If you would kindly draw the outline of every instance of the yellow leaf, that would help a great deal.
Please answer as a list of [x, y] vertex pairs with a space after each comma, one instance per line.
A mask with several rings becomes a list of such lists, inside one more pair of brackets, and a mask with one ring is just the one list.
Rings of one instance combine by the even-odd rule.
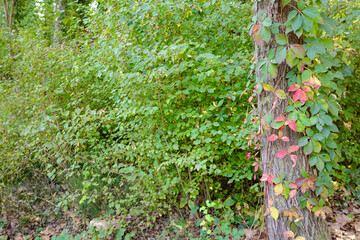
[[306, 240], [304, 237], [300, 236], [299, 236], [294, 239], [295, 240]]
[[278, 184], [274, 187], [274, 192], [275, 196], [276, 196], [280, 195], [283, 191], [283, 184], [280, 183]]
[[266, 91], [273, 91], [274, 89], [272, 85], [267, 84], [263, 84], [263, 89]]
[[270, 210], [270, 215], [276, 220], [277, 220], [279, 216], [279, 212], [275, 207], [271, 207]]

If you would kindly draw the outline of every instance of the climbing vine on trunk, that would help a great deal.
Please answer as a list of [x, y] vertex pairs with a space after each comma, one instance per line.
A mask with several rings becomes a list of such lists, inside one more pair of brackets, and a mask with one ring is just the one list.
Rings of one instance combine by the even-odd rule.
[[342, 94], [340, 90], [332, 80], [343, 77], [341, 72], [332, 70], [340, 66], [340, 61], [336, 57], [339, 50], [335, 47], [331, 38], [331, 28], [328, 24], [328, 19], [321, 14], [321, 7], [328, 4], [327, 0], [317, 1], [257, 0], [254, 7], [254, 23], [250, 33], [255, 43], [254, 68], [256, 84], [253, 97], [257, 97], [259, 131], [251, 136], [251, 140], [261, 151], [262, 162], [253, 164], [256, 168], [260, 165], [262, 172], [261, 180], [265, 185], [265, 197], [266, 217], [269, 239], [289, 239], [306, 240], [331, 239], [324, 220], [330, 209], [326, 204], [328, 196], [334, 191], [330, 175], [331, 170], [338, 167], [337, 161], [340, 154], [336, 141], [338, 129], [334, 123], [341, 109], [336, 96]]

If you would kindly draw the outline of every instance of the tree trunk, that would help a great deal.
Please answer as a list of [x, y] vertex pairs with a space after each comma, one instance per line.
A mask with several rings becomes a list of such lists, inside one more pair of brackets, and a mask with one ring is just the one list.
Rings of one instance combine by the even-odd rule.
[[[266, 218], [268, 234], [270, 240], [284, 240], [288, 239], [283, 232], [290, 230], [288, 218], [283, 216], [283, 211], [290, 209], [294, 206], [299, 210], [299, 215], [305, 218], [301, 220], [302, 226], [297, 228], [294, 236], [303, 236], [307, 240], [331, 240], [327, 225], [321, 218], [317, 218], [305, 208], [301, 210], [298, 199], [299, 193], [293, 198], [286, 200], [282, 195], [274, 196], [273, 186], [265, 181], [265, 204], [267, 210], [270, 206], [268, 200], [272, 198], [274, 201], [272, 206], [279, 210], [279, 217], [276, 221], [269, 213]], [[309, 160], [300, 148], [297, 152], [298, 159], [297, 164], [293, 169], [293, 163], [288, 156], [282, 159], [276, 158], [276, 153], [282, 149], [286, 149], [291, 145], [298, 145], [298, 141], [303, 134], [292, 131], [287, 125], [283, 130], [284, 136], [289, 137], [290, 142], [267, 141], [267, 137], [272, 134], [276, 134], [277, 130], [271, 129], [260, 138], [261, 148], [261, 153], [263, 169], [263, 174], [271, 174], [278, 177], [281, 172], [285, 175], [285, 180], [290, 180], [294, 181], [301, 177], [300, 170], [310, 171]], [[254, 13], [257, 18], [257, 24], [267, 17], [271, 18], [273, 23], [276, 22], [282, 23], [286, 22], [289, 12], [295, 9], [296, 3], [292, 2], [284, 7], [281, 0], [276, 0], [272, 2], [271, 0], [262, 0], [255, 3]], [[262, 123], [265, 115], [270, 112], [272, 119], [284, 115], [288, 100], [275, 99], [276, 103], [274, 105], [274, 92], [262, 90], [258, 95], [258, 111], [259, 117]], [[288, 83], [285, 77], [289, 69], [285, 62], [279, 64], [277, 74], [274, 78], [270, 77], [266, 77], [264, 83], [274, 86], [274, 90], [281, 89], [286, 92], [288, 88]], [[269, 49], [275, 49], [278, 45], [274, 39], [274, 34], [268, 43], [264, 42], [256, 47], [254, 59], [256, 66], [258, 61], [266, 57]], [[290, 44], [297, 43], [302, 45], [302, 39], [297, 38], [295, 34], [291, 33], [287, 35]], [[255, 75], [257, 79], [261, 79], [261, 72], [257, 65]], [[285, 29], [280, 29], [280, 33], [285, 34]]]
[[5, 16], [7, 33], [8, 41], [8, 47], [11, 59], [12, 57], [13, 59], [13, 51], [11, 46], [12, 38], [12, 25], [13, 21], [14, 11], [15, 0], [2, 0], [4, 11]]
[[54, 22], [54, 27], [53, 42], [56, 46], [57, 45], [60, 43], [61, 31], [61, 12], [63, 11], [63, 7], [62, 0], [57, 0], [54, 6], [54, 11], [57, 15]]

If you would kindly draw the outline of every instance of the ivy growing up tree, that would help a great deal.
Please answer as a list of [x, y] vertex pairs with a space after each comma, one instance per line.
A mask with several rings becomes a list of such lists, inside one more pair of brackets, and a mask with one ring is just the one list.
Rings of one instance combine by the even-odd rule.
[[326, 205], [327, 196], [332, 192], [332, 183], [329, 174], [332, 168], [336, 168], [339, 154], [335, 140], [337, 136], [338, 129], [333, 122], [337, 117], [340, 109], [336, 96], [340, 91], [332, 80], [343, 76], [339, 72], [333, 73], [330, 69], [340, 63], [336, 58], [337, 51], [326, 33], [327, 27], [326, 19], [321, 15], [320, 10], [322, 4], [327, 4], [327, 0], [317, 1], [266, 0], [255, 2], [254, 11], [254, 23], [251, 33], [255, 43], [254, 66], [256, 81], [255, 91], [257, 96], [259, 127], [258, 133], [252, 135], [254, 142], [261, 152], [263, 174], [261, 179], [265, 184], [265, 197], [266, 217], [269, 239], [289, 239], [306, 240], [330, 239], [329, 232], [325, 223], [325, 216], [330, 210]]

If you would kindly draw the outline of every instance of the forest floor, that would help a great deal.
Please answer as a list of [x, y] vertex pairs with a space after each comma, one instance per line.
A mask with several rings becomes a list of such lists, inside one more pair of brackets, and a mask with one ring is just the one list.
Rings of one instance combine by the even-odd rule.
[[[17, 194], [11, 194], [7, 196], [2, 195], [0, 201], [3, 210], [0, 214], [0, 240], [7, 239], [23, 240], [24, 239], [44, 240], [57, 239], [69, 239], [67, 238], [53, 238], [53, 236], [58, 236], [63, 233], [74, 236], [84, 233], [87, 233], [78, 239], [91, 239], [91, 234], [88, 230], [91, 224], [107, 228], [109, 223], [102, 219], [90, 219], [77, 212], [80, 212], [76, 208], [65, 211], [53, 211], [57, 208], [49, 197], [48, 199], [33, 196], [49, 196], [50, 194], [39, 195], [25, 187], [17, 189]], [[189, 232], [199, 240], [199, 228], [196, 224], [196, 219], [188, 214], [186, 220], [179, 221], [180, 217], [175, 212], [167, 216], [159, 219], [151, 226], [143, 224], [134, 216], [127, 219], [131, 224], [128, 225], [126, 232], [133, 232], [131, 239], [145, 239], [149, 240], [162, 239], [189, 239]], [[340, 188], [341, 190], [334, 195], [331, 202], [332, 213], [327, 216], [326, 220], [329, 226], [331, 232], [332, 240], [360, 240], [360, 203], [354, 200], [349, 200], [351, 196], [350, 192], [344, 188]], [[266, 240], [266, 229], [259, 227], [249, 229], [244, 229], [245, 234], [241, 239]], [[94, 239], [116, 239], [114, 234], [109, 237], [97, 237]]]

